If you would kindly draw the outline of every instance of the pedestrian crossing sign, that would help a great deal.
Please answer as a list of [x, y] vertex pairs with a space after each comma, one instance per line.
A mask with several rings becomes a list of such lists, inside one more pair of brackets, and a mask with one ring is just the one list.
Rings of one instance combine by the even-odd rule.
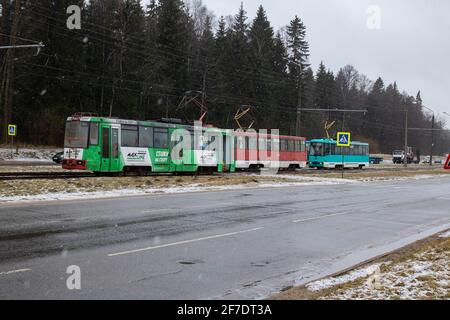
[[338, 132], [337, 137], [337, 146], [342, 147], [347, 147], [351, 145], [351, 133], [349, 132]]
[[11, 136], [16, 136], [17, 132], [17, 126], [15, 125], [8, 125], [8, 135]]

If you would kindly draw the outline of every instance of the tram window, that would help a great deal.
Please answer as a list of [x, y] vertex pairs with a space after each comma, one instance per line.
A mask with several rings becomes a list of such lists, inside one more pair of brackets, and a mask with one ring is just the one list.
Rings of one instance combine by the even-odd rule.
[[323, 144], [321, 143], [311, 143], [310, 146], [310, 155], [313, 156], [323, 156]]
[[129, 147], [137, 147], [139, 146], [138, 135], [138, 126], [122, 125], [121, 130], [122, 140], [121, 138], [122, 144], [122, 146]]
[[245, 136], [245, 144], [242, 149], [249, 149], [249, 143], [250, 139], [249, 136]]
[[324, 146], [324, 154], [325, 156], [330, 155], [331, 149], [331, 144], [326, 143]]
[[245, 141], [244, 137], [238, 137], [236, 138], [237, 140], [236, 144], [238, 147], [238, 149], [243, 150], [245, 149], [245, 145], [244, 141]]
[[249, 138], [248, 145], [248, 149], [253, 150], [257, 150], [257, 138], [253, 136], [250, 136]]
[[153, 147], [156, 148], [168, 148], [168, 130], [163, 128], [155, 128], [154, 131], [154, 142]]
[[301, 143], [301, 148], [300, 152], [305, 152], [306, 148], [306, 142], [302, 140]]
[[288, 140], [288, 151], [290, 152], [294, 152], [295, 148], [294, 141], [292, 140]]
[[149, 148], [153, 147], [153, 128], [151, 127], [140, 126], [139, 129], [139, 147], [142, 147]]
[[266, 150], [267, 146], [266, 141], [266, 139], [259, 139], [259, 150]]
[[335, 155], [336, 153], [336, 146], [335, 144], [331, 144], [330, 147], [330, 155]]
[[118, 130], [117, 128], [113, 128], [112, 131], [112, 152], [111, 157], [114, 158], [118, 158], [119, 154], [119, 135]]
[[216, 137], [215, 133], [210, 133], [212, 134], [204, 133], [206, 134], [205, 136], [207, 139], [207, 143], [203, 146], [203, 150], [217, 151], [216, 150], [215, 148], [211, 150], [210, 149], [211, 147], [210, 146], [216, 141]]
[[189, 130], [190, 145], [190, 149], [193, 150], [195, 150], [195, 146], [194, 131]]
[[285, 139], [281, 139], [280, 142], [280, 147], [281, 151], [285, 152], [287, 148], [287, 141]]
[[69, 121], [66, 123], [65, 138], [65, 142], [64, 144], [66, 148], [87, 148], [89, 129], [89, 123], [81, 121]]
[[300, 146], [300, 142], [301, 141], [297, 140], [295, 142], [294, 140], [295, 148], [295, 152], [300, 152], [301, 147]]
[[267, 149], [268, 151], [272, 151], [272, 139], [268, 138], [270, 139], [265, 140], [267, 141]]
[[89, 143], [91, 145], [98, 145], [99, 131], [99, 124], [97, 123], [90, 123]]

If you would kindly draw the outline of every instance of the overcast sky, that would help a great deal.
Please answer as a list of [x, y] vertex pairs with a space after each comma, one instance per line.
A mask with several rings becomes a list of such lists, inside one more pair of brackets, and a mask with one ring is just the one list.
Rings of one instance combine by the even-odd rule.
[[[418, 90], [422, 90], [422, 96], [425, 105], [441, 113], [446, 111], [450, 113], [449, 97], [450, 89], [450, 1], [445, 0], [319, 0], [244, 0], [244, 6], [250, 19], [254, 18], [258, 5], [263, 5], [275, 29], [283, 27], [297, 14], [304, 22], [307, 27], [307, 34], [311, 49], [311, 63], [315, 71], [322, 59], [326, 66], [335, 72], [347, 64], [352, 65], [373, 80], [380, 76], [388, 83], [396, 81], [401, 89], [415, 96]], [[235, 14], [238, 10], [241, 0], [202, 0], [217, 17]], [[373, 4], [381, 10], [380, 21], [380, 29], [376, 29], [378, 19], [375, 11], [366, 12]], [[367, 27], [370, 18], [372, 29]]]

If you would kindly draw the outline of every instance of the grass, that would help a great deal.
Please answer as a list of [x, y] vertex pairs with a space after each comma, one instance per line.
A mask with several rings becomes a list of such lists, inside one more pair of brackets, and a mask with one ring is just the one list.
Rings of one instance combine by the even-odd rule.
[[224, 176], [168, 176], [146, 177], [112, 177], [90, 178], [84, 178], [57, 180], [42, 179], [36, 180], [18, 180], [0, 181], [0, 196], [8, 197], [34, 195], [50, 193], [65, 192], [69, 193], [82, 192], [110, 191], [128, 189], [149, 189], [157, 188], [161, 189], [175, 187], [180, 187], [196, 185], [200, 187], [211, 186], [250, 185], [255, 185], [263, 183], [286, 183], [295, 181], [287, 178], [277, 177], [252, 176], [242, 175], [232, 175]]
[[[66, 192], [70, 193], [120, 190], [127, 189], [147, 189], [192, 186], [193, 185], [201, 187], [216, 186], [247, 185], [251, 186], [266, 183], [293, 183], [298, 182], [307, 183], [318, 178], [327, 179], [327, 178], [338, 179], [342, 176], [339, 171], [332, 171], [310, 172], [298, 171], [294, 173], [287, 172], [277, 177], [252, 174], [237, 174], [206, 176], [178, 176], [166, 175], [146, 177], [117, 177], [83, 178], [60, 180], [50, 180], [46, 179], [34, 180], [20, 180], [0, 181], [0, 197], [28, 196], [51, 193]], [[450, 170], [424, 168], [420, 167], [414, 167], [407, 170], [400, 168], [395, 171], [390, 170], [362, 171], [358, 172], [352, 171], [345, 172], [344, 179], [362, 181], [372, 181], [389, 180], [399, 178], [410, 178], [425, 175], [443, 175], [450, 174]], [[63, 172], [60, 166], [0, 166], [0, 172]]]

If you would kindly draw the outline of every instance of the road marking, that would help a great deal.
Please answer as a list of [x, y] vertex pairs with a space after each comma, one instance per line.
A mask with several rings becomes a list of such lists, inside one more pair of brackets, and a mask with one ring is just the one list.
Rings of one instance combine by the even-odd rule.
[[127, 251], [117, 253], [109, 254], [107, 255], [110, 257], [118, 256], [147, 251], [163, 248], [180, 245], [192, 243], [202, 241], [209, 240], [226, 237], [252, 232], [264, 229], [264, 227], [258, 227], [260, 228], [255, 228], [246, 230], [223, 234], [216, 235], [205, 237], [194, 239], [171, 243], [162, 245], [144, 248]]
[[0, 276], [3, 276], [13, 274], [26, 272], [33, 271], [30, 269], [17, 269], [19, 270], [15, 270], [4, 272], [0, 272]]
[[345, 215], [354, 214], [354, 212], [350, 212], [348, 213], [342, 213], [332, 214], [315, 217], [304, 219], [297, 220], [291, 221], [294, 223], [299, 223], [306, 222], [323, 219], [331, 217]]

